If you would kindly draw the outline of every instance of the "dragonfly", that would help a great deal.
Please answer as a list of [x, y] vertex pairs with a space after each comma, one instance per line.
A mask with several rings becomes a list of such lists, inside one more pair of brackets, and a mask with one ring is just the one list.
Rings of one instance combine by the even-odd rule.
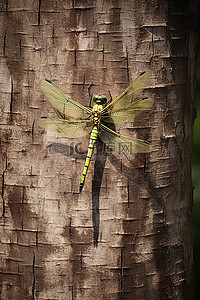
[[37, 120], [37, 124], [41, 127], [52, 132], [68, 138], [80, 138], [89, 134], [89, 144], [87, 154], [83, 171], [79, 186], [79, 192], [81, 192], [84, 186], [86, 176], [96, 142], [98, 137], [113, 151], [118, 153], [122, 151], [122, 145], [129, 145], [129, 149], [131, 149], [131, 153], [147, 153], [152, 151], [152, 147], [149, 142], [121, 134], [110, 128], [109, 129], [109, 124], [120, 124], [132, 120], [143, 111], [151, 108], [154, 102], [152, 98], [146, 97], [138, 97], [151, 77], [151, 73], [147, 71], [140, 74], [135, 80], [131, 81], [127, 88], [113, 100], [107, 101], [107, 97], [104, 95], [93, 95], [92, 99], [94, 103], [94, 107], [88, 106], [84, 106], [73, 100], [48, 79], [42, 79], [39, 84], [42, 91], [45, 96], [54, 108], [63, 115], [68, 117], [68, 119], [47, 117], [42, 117]]

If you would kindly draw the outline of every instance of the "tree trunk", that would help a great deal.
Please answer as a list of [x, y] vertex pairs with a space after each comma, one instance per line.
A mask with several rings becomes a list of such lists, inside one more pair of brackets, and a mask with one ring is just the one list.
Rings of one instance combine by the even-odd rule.
[[[193, 298], [193, 265], [191, 223], [192, 198], [191, 165], [192, 132], [194, 115], [193, 85], [196, 45], [197, 2], [190, 5], [182, 1], [105, 1], [7, 1], [1, 1], [1, 104], [1, 172], [2, 176], [1, 261], [1, 299], [189, 299]], [[113, 98], [125, 89], [129, 81], [146, 69], [153, 73], [152, 79], [145, 92], [156, 101], [153, 108], [123, 126], [128, 135], [151, 141], [153, 151], [149, 154], [135, 154], [131, 161], [123, 162], [110, 155], [101, 154], [98, 147], [96, 158], [91, 162], [83, 191], [79, 194], [78, 185], [84, 163], [79, 142], [65, 139], [40, 129], [34, 121], [41, 116], [55, 116], [55, 112], [39, 90], [38, 83], [40, 78], [48, 78], [74, 99], [84, 105], [88, 105], [89, 94], [110, 93]]]

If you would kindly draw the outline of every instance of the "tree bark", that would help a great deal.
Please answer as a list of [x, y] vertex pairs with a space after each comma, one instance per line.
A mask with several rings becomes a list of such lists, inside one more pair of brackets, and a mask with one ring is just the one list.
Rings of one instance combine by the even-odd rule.
[[[191, 223], [192, 213], [191, 155], [194, 112], [194, 96], [193, 83], [197, 37], [198, 1], [191, 3], [180, 1], [79, 1], [7, 1], [1, 1], [1, 104], [1, 172], [2, 176], [1, 225], [1, 299], [8, 299], [192, 299], [194, 285]], [[84, 163], [78, 142], [64, 139], [40, 129], [34, 121], [41, 116], [55, 116], [55, 112], [38, 88], [40, 78], [48, 78], [74, 99], [84, 105], [88, 105], [90, 92], [116, 96], [125, 89], [129, 81], [145, 70], [150, 70], [153, 74], [151, 82], [144, 92], [156, 100], [153, 109], [143, 113], [123, 127], [128, 135], [151, 141], [153, 151], [149, 154], [135, 154], [131, 161], [124, 163], [112, 156], [105, 156], [98, 147], [96, 158], [91, 162], [83, 192], [78, 193], [78, 185]]]

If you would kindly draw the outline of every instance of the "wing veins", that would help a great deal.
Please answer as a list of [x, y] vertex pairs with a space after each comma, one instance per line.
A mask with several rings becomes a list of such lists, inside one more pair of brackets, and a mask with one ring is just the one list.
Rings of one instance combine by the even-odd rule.
[[73, 100], [55, 85], [48, 80], [44, 79], [40, 80], [40, 87], [43, 93], [48, 100], [54, 108], [63, 114], [73, 117], [80, 117], [78, 118], [86, 117], [92, 113], [92, 110], [88, 108]]
[[[132, 100], [133, 100], [138, 96], [139, 92], [143, 89], [145, 85], [149, 80], [151, 76], [151, 73], [149, 72], [142, 72], [137, 78], [133, 80], [125, 90], [124, 92], [123, 92], [119, 95], [110, 103], [102, 110], [101, 114], [104, 115], [110, 108], [110, 110], [114, 109], [115, 105], [118, 106], [120, 106], [120, 102], [124, 100], [123, 99], [123, 98], [128, 97], [128, 101], [127, 99], [125, 100], [127, 103], [126, 105], [131, 103], [130, 98], [132, 94], [134, 96]], [[121, 101], [120, 100], [121, 98]]]
[[71, 120], [71, 121], [63, 119], [56, 118], [42, 117], [44, 118], [40, 118], [37, 120], [37, 124], [41, 127], [50, 131], [61, 135], [70, 138], [76, 138], [81, 137], [88, 134], [90, 131], [93, 125], [91, 121], [87, 120]]

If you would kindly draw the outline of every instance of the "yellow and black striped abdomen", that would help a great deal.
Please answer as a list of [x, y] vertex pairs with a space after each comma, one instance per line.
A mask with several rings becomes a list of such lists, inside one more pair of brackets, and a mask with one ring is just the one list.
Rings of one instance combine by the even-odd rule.
[[98, 135], [98, 127], [95, 125], [92, 130], [90, 136], [90, 138], [88, 150], [86, 159], [85, 164], [82, 175], [80, 183], [79, 190], [81, 192], [83, 188], [85, 180], [85, 179], [89, 165], [92, 155], [95, 143], [97, 139]]

